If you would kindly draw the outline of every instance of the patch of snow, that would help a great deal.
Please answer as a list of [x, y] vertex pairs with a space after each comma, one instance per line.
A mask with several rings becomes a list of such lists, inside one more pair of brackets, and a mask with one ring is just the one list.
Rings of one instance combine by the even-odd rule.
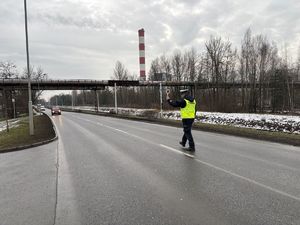
[[[300, 134], [300, 116], [277, 115], [267, 114], [236, 113], [205, 112], [198, 111], [196, 115], [195, 122], [199, 122], [203, 123], [221, 125], [228, 125], [236, 127], [244, 128], [248, 128], [260, 130], [278, 132], [282, 132], [296, 134]], [[160, 118], [160, 111], [153, 109], [147, 109], [125, 108], [118, 108], [118, 113], [123, 115], [138, 116], [144, 116], [154, 118]], [[180, 111], [163, 111], [162, 118], [166, 119], [175, 120], [181, 120]], [[99, 112], [106, 113], [114, 113], [116, 108], [112, 107], [99, 107]], [[84, 110], [95, 111], [95, 107], [87, 106], [82, 107], [74, 107], [74, 109], [79, 109]]]
[[[11, 119], [13, 120], [8, 120], [9, 129], [16, 127], [20, 126], [17, 124], [21, 121], [18, 119]], [[1, 123], [0, 121], [0, 132], [1, 132], [7, 129], [7, 125], [6, 121], [2, 121]]]

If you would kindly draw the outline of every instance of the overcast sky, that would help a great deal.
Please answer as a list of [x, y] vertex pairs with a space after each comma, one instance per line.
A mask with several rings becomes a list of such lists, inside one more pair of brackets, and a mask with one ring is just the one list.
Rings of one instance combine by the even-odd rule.
[[[239, 47], [244, 32], [250, 26], [254, 34], [266, 34], [270, 40], [275, 40], [280, 48], [287, 44], [290, 54], [296, 57], [297, 50], [300, 43], [300, 0], [294, 0], [181, 0], [100, 0], [27, 0], [29, 19], [29, 36], [31, 65], [40, 66], [54, 79], [59, 78], [109, 79], [112, 75], [115, 63], [118, 59], [125, 64], [131, 73], [139, 74], [138, 55], [138, 38], [137, 31], [141, 28], [145, 28], [146, 56], [146, 67], [148, 71], [152, 59], [164, 53], [171, 54], [176, 49], [184, 50], [193, 46], [197, 49], [203, 49], [205, 40], [209, 39], [210, 35], [219, 35], [233, 42], [234, 46]], [[24, 16], [23, 0], [0, 0], [0, 61], [10, 60], [16, 63], [21, 72], [25, 66], [26, 62], [25, 49]]]

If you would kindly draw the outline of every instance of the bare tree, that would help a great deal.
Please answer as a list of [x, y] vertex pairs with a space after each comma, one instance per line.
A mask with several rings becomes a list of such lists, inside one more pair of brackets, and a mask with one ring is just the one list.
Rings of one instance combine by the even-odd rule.
[[221, 82], [225, 82], [224, 77], [222, 73], [223, 71], [223, 67], [227, 57], [231, 54], [232, 54], [231, 46], [231, 42], [227, 41], [223, 41], [221, 37], [213, 37], [211, 36], [209, 41], [205, 43], [206, 49], [209, 57], [211, 61], [212, 80], [215, 85], [215, 88], [213, 88], [213, 100], [217, 107], [218, 109], [219, 105], [220, 101], [219, 102], [220, 96], [220, 84]]
[[266, 37], [261, 35], [257, 35], [256, 39], [258, 46], [258, 64], [259, 72], [258, 76], [259, 84], [259, 91], [258, 89], [259, 94], [258, 98], [259, 100], [259, 104], [260, 112], [262, 113], [264, 110], [264, 101], [265, 85], [263, 85], [266, 81], [266, 72], [268, 68], [269, 64], [271, 50], [271, 46], [268, 41]]
[[[30, 71], [29, 69], [30, 75], [31, 80], [40, 81], [49, 79], [48, 78], [48, 74], [44, 72], [44, 71], [41, 66], [38, 66], [35, 70], [35, 67], [34, 66], [30, 66]], [[32, 99], [34, 104], [37, 103], [37, 102], [39, 98], [43, 92], [45, 90], [41, 90], [38, 84], [38, 90], [32, 90]], [[27, 68], [24, 68], [23, 70], [23, 74], [22, 78], [27, 79], [28, 77], [28, 73]]]
[[171, 63], [169, 59], [170, 58], [168, 58], [164, 55], [163, 54], [160, 58], [160, 61], [161, 71], [167, 74], [171, 74]]
[[149, 72], [149, 80], [154, 80], [155, 78], [155, 74], [163, 72], [161, 70], [160, 61], [158, 57], [154, 59], [151, 63], [151, 64]]
[[138, 75], [135, 73], [130, 74], [128, 76], [128, 80], [138, 80]]
[[[9, 79], [18, 78], [18, 73], [16, 65], [13, 62], [7, 61], [3, 62], [0, 62], [0, 79]], [[11, 102], [11, 100], [13, 96], [13, 91], [11, 90], [7, 90], [3, 89], [1, 94], [0, 103], [2, 107], [1, 106], [3, 113], [2, 111], [2, 116], [7, 118], [5, 119], [7, 120], [10, 115], [9, 116], [9, 112], [8, 108]], [[7, 124], [7, 131], [9, 130]]]
[[185, 56], [186, 66], [185, 77], [184, 75], [185, 80], [191, 81], [195, 81], [197, 76], [197, 67], [198, 59], [196, 51], [194, 48], [191, 48], [190, 50], [186, 52]]
[[242, 101], [241, 99], [242, 106], [242, 110], [244, 111], [248, 110], [248, 105], [249, 107], [248, 100], [249, 102], [248, 91], [248, 85], [250, 74], [250, 59], [252, 51], [252, 37], [251, 30], [252, 29], [248, 28], [245, 33], [242, 42], [240, 60], [240, 70], [242, 89]]
[[297, 78], [296, 78], [299, 82], [300, 80], [300, 47], [299, 45], [298, 51], [298, 55], [296, 65], [296, 72]]
[[[205, 89], [201, 91], [201, 106], [205, 105], [208, 110], [229, 111], [257, 112], [258, 111], [263, 112], [271, 107], [283, 110], [292, 109], [297, 100], [297, 91], [294, 90], [293, 81], [300, 79], [300, 49], [298, 61], [294, 64], [280, 58], [276, 44], [270, 41], [263, 35], [253, 35], [249, 27], [245, 33], [241, 45], [241, 51], [237, 54], [237, 49], [233, 47], [230, 41], [222, 40], [221, 37], [211, 37], [205, 44], [206, 50], [198, 54], [195, 49], [189, 50], [183, 54], [179, 49], [169, 57], [163, 55], [154, 59], [151, 65], [150, 74], [157, 72], [168, 73], [172, 74], [172, 80], [181, 81], [199, 81], [207, 84]], [[235, 89], [228, 84], [236, 81], [241, 82], [241, 88]], [[275, 99], [282, 94], [281, 101]], [[288, 54], [286, 53], [285, 59], [288, 59]], [[278, 90], [277, 94], [274, 90]], [[284, 65], [287, 65], [285, 70]]]
[[205, 56], [204, 58], [203, 54], [199, 54], [198, 57], [198, 63], [196, 65], [196, 76], [195, 80], [200, 81], [202, 81], [204, 77], [205, 63]]
[[4, 62], [0, 62], [0, 78], [3, 79], [7, 79], [18, 78], [18, 73], [16, 65], [12, 62], [8, 61]]
[[174, 77], [173, 79], [177, 81], [182, 81], [184, 72], [185, 70], [184, 58], [181, 52], [182, 51], [175, 51], [172, 57], [171, 62], [171, 70]]
[[128, 80], [128, 74], [129, 74], [127, 69], [125, 68], [124, 64], [123, 64], [119, 61], [117, 61], [115, 65], [114, 71], [113, 73], [114, 75], [113, 79], [120, 80]]

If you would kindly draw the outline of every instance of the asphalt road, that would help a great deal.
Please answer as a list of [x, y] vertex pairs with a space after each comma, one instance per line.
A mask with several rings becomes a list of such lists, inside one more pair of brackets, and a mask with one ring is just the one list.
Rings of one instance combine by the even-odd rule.
[[154, 224], [191, 225], [195, 224], [232, 225], [265, 225], [300, 224], [300, 148], [291, 146], [199, 131], [192, 131], [196, 142], [196, 155], [194, 159], [185, 156], [181, 153], [178, 143], [182, 134], [182, 129], [160, 125], [91, 115], [64, 112], [61, 116], [52, 117], [59, 133], [59, 140], [48, 145], [20, 152], [0, 154], [0, 225], [35, 224], [59, 224], [63, 225], [90, 224]]

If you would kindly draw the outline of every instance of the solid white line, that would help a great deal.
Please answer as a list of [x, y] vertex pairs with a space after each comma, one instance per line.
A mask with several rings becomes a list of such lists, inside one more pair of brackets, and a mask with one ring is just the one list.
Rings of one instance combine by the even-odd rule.
[[255, 161], [263, 162], [263, 163], [279, 167], [295, 171], [295, 170], [298, 171], [300, 170], [294, 167], [291, 167], [284, 164], [279, 163], [270, 161], [260, 158], [258, 158], [235, 152], [231, 152], [219, 150], [215, 148], [210, 147], [209, 145], [200, 143], [197, 143], [195, 144], [201, 147], [204, 147], [210, 150], [211, 151], [221, 152], [226, 154], [229, 155], [237, 156], [245, 159], [249, 159]]
[[[284, 196], [292, 199], [298, 201], [300, 201], [300, 197], [295, 196], [279, 190], [263, 184], [249, 178], [242, 176], [230, 171], [224, 169], [209, 163], [202, 161], [198, 159], [194, 158], [196, 161], [207, 166], [215, 169], [221, 171], [230, 175], [246, 181], [248, 182], [264, 188], [271, 191]], [[183, 154], [182, 152], [178, 150], [171, 147], [160, 144], [160, 146], [164, 147], [165, 148], [174, 152]]]
[[[129, 133], [119, 129], [110, 127], [113, 129], [120, 132], [130, 135]], [[107, 127], [108, 127], [108, 126], [107, 125]]]
[[160, 146], [167, 149], [179, 154], [185, 154], [183, 152], [168, 146], [161, 144], [160, 145]]
[[[242, 176], [230, 171], [224, 169], [213, 165], [213, 164], [208, 163], [195, 158], [193, 159], [196, 160], [196, 161], [207, 166], [223, 172], [251, 183], [264, 188], [271, 191], [284, 196], [292, 199], [298, 201], [300, 201], [300, 197], [294, 196], [285, 192], [279, 190], [266, 185], [260, 183], [256, 181], [246, 177]], [[122, 130], [116, 129], [116, 128], [105, 125], [102, 125], [102, 126], [121, 132], [133, 137], [135, 137], [139, 139], [155, 145], [155, 144], [145, 139], [135, 135], [129, 133]], [[168, 146], [161, 144], [158, 145], [173, 152], [174, 152], [178, 154], [184, 154], [183, 152]], [[93, 121], [87, 120], [86, 121], [94, 123]], [[85, 120], [86, 119], [78, 118], [79, 119]]]
[[[98, 125], [114, 130], [125, 134], [132, 137], [136, 138], [148, 143], [156, 145], [154, 143], [148, 140], [133, 134], [127, 132], [120, 129], [115, 128], [107, 125], [102, 124], [97, 122]], [[91, 120], [90, 122], [92, 122]]]

